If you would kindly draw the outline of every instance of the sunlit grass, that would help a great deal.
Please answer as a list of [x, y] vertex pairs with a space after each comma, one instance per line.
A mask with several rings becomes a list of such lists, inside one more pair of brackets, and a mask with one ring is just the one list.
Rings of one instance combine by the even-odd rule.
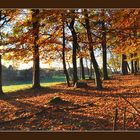
[[[20, 85], [13, 85], [7, 86], [3, 86], [3, 89], [4, 93], [13, 92], [15, 92], [21, 90], [28, 89], [32, 87], [32, 84], [24, 84]], [[56, 85], [61, 83], [63, 82], [55, 82], [51, 83], [41, 83], [42, 88], [43, 87], [47, 87]]]

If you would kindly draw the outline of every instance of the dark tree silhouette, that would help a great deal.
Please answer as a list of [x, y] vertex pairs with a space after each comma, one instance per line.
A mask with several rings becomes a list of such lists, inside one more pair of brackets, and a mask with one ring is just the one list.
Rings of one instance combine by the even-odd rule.
[[34, 39], [33, 54], [33, 83], [32, 87], [36, 89], [36, 88], [40, 88], [40, 68], [39, 64], [40, 66], [39, 53], [39, 47], [37, 43], [37, 41], [39, 38], [39, 9], [32, 9], [32, 17], [33, 33]]
[[95, 78], [96, 88], [98, 89], [102, 89], [102, 84], [101, 77], [98, 64], [95, 58], [94, 52], [93, 49], [93, 45], [92, 41], [93, 43], [92, 38], [90, 28], [89, 18], [88, 17], [87, 10], [85, 10], [85, 21], [87, 33], [87, 35], [89, 43], [89, 49], [92, 65], [93, 63], [93, 67], [95, 72]]

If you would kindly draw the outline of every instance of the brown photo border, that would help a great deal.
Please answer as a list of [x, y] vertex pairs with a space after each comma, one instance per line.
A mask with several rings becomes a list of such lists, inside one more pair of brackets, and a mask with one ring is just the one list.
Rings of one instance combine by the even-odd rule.
[[139, 8], [140, 6], [140, 1], [138, 0], [0, 0], [0, 8], [33, 8]]
[[[0, 0], [0, 8], [140, 8], [140, 0]], [[125, 139], [138, 140], [140, 137], [140, 132], [0, 132], [0, 139], [3, 140], [7, 139], [10, 140], [14, 140], [19, 139], [17, 140], [23, 139], [27, 139], [27, 138], [31, 140], [37, 139], [38, 140], [46, 140], [44, 139], [51, 140], [69, 140], [67, 139], [74, 140], [96, 140], [103, 139], [101, 140], [108, 139], [115, 140], [113, 139], [121, 140], [119, 139], [127, 140]]]

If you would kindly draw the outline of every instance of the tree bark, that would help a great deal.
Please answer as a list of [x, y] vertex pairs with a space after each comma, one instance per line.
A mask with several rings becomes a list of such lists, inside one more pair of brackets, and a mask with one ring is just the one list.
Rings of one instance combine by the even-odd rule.
[[131, 70], [129, 65], [127, 61], [127, 67], [129, 73]]
[[[134, 72], [134, 62], [135, 61], [131, 60], [131, 73], [133, 74]], [[131, 59], [133, 58], [133, 54], [131, 54]]]
[[138, 58], [137, 64], [138, 72], [140, 69], [140, 63]]
[[0, 54], [0, 96], [4, 95], [2, 88], [2, 63], [1, 62], [2, 56]]
[[81, 74], [82, 79], [85, 79], [85, 75], [83, 62], [83, 58], [80, 58], [80, 62]]
[[32, 9], [33, 14], [32, 15], [33, 32], [34, 38], [33, 54], [33, 83], [32, 88], [38, 89], [39, 87], [40, 89], [40, 68], [39, 64], [40, 66], [39, 53], [39, 47], [37, 43], [37, 42], [39, 38], [39, 9]]
[[102, 84], [101, 77], [98, 64], [95, 58], [94, 51], [93, 50], [93, 46], [92, 41], [93, 43], [92, 38], [90, 28], [88, 16], [87, 12], [85, 9], [86, 14], [85, 12], [85, 21], [87, 33], [88, 40], [89, 42], [89, 49], [92, 65], [93, 63], [93, 66], [95, 74], [95, 80], [96, 88], [98, 89], [102, 89]]
[[137, 60], [134, 61], [134, 65], [135, 73], [139, 72], [138, 71], [138, 67]]
[[[134, 73], [136, 74], [138, 71], [138, 59], [136, 58], [134, 62]], [[136, 25], [137, 27], [136, 23], [136, 19], [134, 22], [134, 26], [133, 33], [135, 38], [137, 36], [137, 32]], [[137, 53], [134, 53], [134, 57], [138, 56], [137, 55]]]
[[[4, 95], [2, 88], [2, 64], [1, 59], [2, 61], [2, 55], [0, 53], [0, 96]], [[1, 20], [1, 9], [0, 11], [0, 22]], [[1, 35], [1, 30], [0, 33]], [[0, 43], [0, 45], [1, 45], [1, 44]]]
[[126, 58], [127, 58], [125, 54], [122, 54], [122, 67], [121, 65], [122, 73], [123, 75], [127, 75], [128, 73], [128, 69], [127, 68], [128, 64], [126, 60]]
[[73, 85], [75, 85], [76, 84], [78, 80], [77, 71], [77, 56], [76, 58], [77, 53], [77, 49], [79, 45], [78, 44], [77, 39], [77, 35], [74, 28], [75, 18], [73, 18], [70, 24], [69, 28], [72, 34], [73, 42], [72, 58], [73, 68]]
[[[66, 78], [67, 85], [68, 87], [70, 86], [70, 82], [69, 82], [70, 81], [69, 75], [66, 67], [66, 61], [65, 61], [65, 22], [64, 22], [64, 19], [63, 19], [63, 50], [62, 50], [63, 69], [64, 69], [64, 73]], [[62, 17], [63, 18], [63, 17]]]
[[[138, 71], [138, 62], [137, 58], [134, 62], [134, 73], [137, 73]], [[137, 53], [135, 53], [134, 56], [135, 58], [137, 55]]]
[[93, 70], [92, 67], [92, 62], [90, 60], [90, 72], [89, 79], [92, 79]]
[[104, 80], [108, 80], [109, 78], [108, 79], [107, 65], [107, 56], [106, 43], [106, 34], [105, 23], [106, 22], [102, 21], [102, 44], [101, 42], [102, 46], [103, 58], [103, 78]]

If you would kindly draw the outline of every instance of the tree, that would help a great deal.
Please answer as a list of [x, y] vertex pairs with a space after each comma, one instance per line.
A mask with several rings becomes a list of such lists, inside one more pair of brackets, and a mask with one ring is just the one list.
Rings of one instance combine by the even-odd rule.
[[[2, 57], [0, 53], [0, 96], [3, 95], [2, 84], [2, 68], [1, 57]], [[0, 11], [0, 22], [1, 20], [1, 16], [2, 14], [0, 9]], [[1, 36], [1, 30], [0, 31], [0, 38]], [[1, 47], [1, 43], [0, 45]], [[0, 28], [1, 29], [1, 26]]]
[[8, 22], [11, 22], [9, 21], [13, 18], [14, 20], [15, 15], [17, 11], [18, 10], [11, 9], [5, 10], [1, 10], [0, 8], [0, 39], [1, 37], [0, 42], [0, 48], [1, 46], [0, 50], [1, 48], [0, 52], [1, 50], [0, 55], [0, 95], [4, 95], [2, 88], [2, 55], [4, 54], [3, 49], [4, 42], [3, 41], [6, 37], [5, 32], [4, 34], [2, 30]]
[[128, 70], [127, 67], [128, 69], [128, 64], [126, 60], [127, 58], [128, 57], [124, 54], [122, 54], [122, 65], [121, 70], [122, 68], [122, 73], [123, 75], [127, 75], [128, 74]]
[[102, 46], [103, 58], [103, 76], [104, 80], [108, 80], [109, 78], [108, 79], [107, 65], [107, 54], [106, 50], [107, 52], [106, 43], [106, 34], [105, 21], [104, 20], [101, 22], [102, 26], [102, 44], [101, 42]]
[[71, 16], [73, 16], [71, 21], [69, 25], [67, 22], [67, 26], [68, 26], [70, 30], [72, 35], [73, 41], [72, 40], [73, 47], [72, 52], [73, 50], [72, 55], [73, 70], [73, 85], [75, 85], [76, 84], [78, 80], [77, 71], [77, 56], [76, 58], [77, 54], [77, 50], [79, 46], [77, 40], [77, 36], [76, 32], [74, 28], [75, 19], [74, 15]]
[[131, 72], [133, 75], [134, 71], [134, 61], [132, 60], [133, 56], [133, 54], [131, 54]]
[[81, 74], [82, 79], [85, 79], [85, 75], [83, 62], [83, 58], [81, 56], [80, 61]]
[[64, 74], [65, 74], [68, 87], [70, 86], [70, 84], [69, 80], [70, 80], [68, 72], [66, 67], [65, 54], [65, 39], [66, 41], [65, 36], [65, 24], [64, 17], [62, 14], [62, 18], [63, 30], [63, 45], [62, 56], [63, 64]]
[[87, 10], [85, 10], [85, 23], [87, 31], [87, 35], [89, 43], [89, 49], [92, 65], [93, 63], [93, 67], [95, 72], [95, 78], [96, 88], [98, 89], [102, 89], [102, 84], [101, 77], [98, 64], [95, 58], [94, 52], [93, 49], [93, 45], [92, 41], [93, 43], [92, 38], [90, 28], [89, 18], [88, 17]]
[[[139, 55], [135, 55], [135, 54], [139, 54], [139, 36], [137, 33], [138, 30], [139, 32], [139, 25], [140, 11], [137, 9], [124, 9], [120, 10], [117, 10], [119, 11], [115, 12], [112, 18], [112, 27], [111, 32], [116, 34], [116, 46], [114, 47], [114, 51], [117, 53], [122, 55], [122, 72], [124, 75], [128, 73], [128, 71], [127, 69], [129, 65], [128, 64], [129, 60], [131, 63], [131, 73], [133, 73], [138, 70], [137, 67], [138, 67], [137, 63], [139, 60]], [[123, 18], [120, 18], [121, 17]]]
[[1, 58], [2, 56], [0, 54], [0, 96], [4, 95], [2, 88], [2, 67]]
[[[139, 70], [139, 66], [140, 52], [139, 47], [140, 43], [139, 37], [140, 33], [139, 24], [140, 26], [139, 19], [140, 12], [136, 9], [118, 9], [114, 11], [109, 11], [100, 9], [84, 10], [80, 9], [76, 10], [65, 10], [27, 9], [17, 9], [16, 18], [10, 22], [11, 26], [9, 26], [11, 31], [5, 35], [4, 41], [7, 41], [3, 49], [6, 53], [7, 59], [13, 59], [26, 62], [33, 62], [33, 88], [40, 88], [40, 63], [50, 63], [53, 61], [63, 62], [63, 67], [67, 82], [67, 85], [69, 85], [69, 76], [66, 65], [66, 61], [72, 61], [73, 69], [72, 73], [73, 77], [73, 86], [78, 82], [77, 67], [77, 59], [79, 62], [82, 79], [85, 79], [84, 62], [85, 58], [90, 58], [91, 64], [91, 72], [93, 67], [94, 71], [96, 87], [101, 90], [102, 86], [102, 83], [99, 65], [96, 59], [96, 51], [103, 54], [102, 58], [103, 64], [103, 79], [108, 79], [107, 67], [107, 63], [114, 68], [115, 71], [118, 71], [121, 60], [118, 60], [113, 58], [108, 61], [107, 56], [107, 49], [111, 48], [110, 52], [117, 53], [119, 56], [122, 55], [122, 73], [127, 75], [128, 71], [128, 62], [132, 62], [131, 64], [131, 68], [132, 73]], [[62, 19], [62, 13], [64, 13], [64, 19]], [[2, 20], [5, 20], [4, 15]], [[68, 28], [64, 25], [67, 24]], [[4, 60], [5, 56], [2, 56]]]
[[36, 89], [36, 88], [40, 88], [40, 68], [39, 63], [40, 65], [39, 54], [39, 47], [37, 43], [37, 42], [39, 38], [39, 25], [40, 27], [39, 22], [39, 9], [32, 9], [32, 18], [33, 32], [34, 40], [33, 55], [33, 83], [32, 87]]
[[[13, 14], [15, 10], [9, 10], [5, 11], [7, 10], [1, 10], [0, 8], [0, 39], [1, 37], [0, 42], [0, 48], [1, 46], [2, 48], [3, 42], [4, 41], [2, 41], [4, 37], [3, 38], [4, 35], [2, 33], [2, 28], [10, 21], [12, 16], [11, 11]], [[3, 52], [2, 49], [1, 47], [0, 49], [1, 49], [0, 56], [0, 96], [4, 95], [2, 88], [2, 56]], [[10, 19], [9, 17], [10, 15]]]

